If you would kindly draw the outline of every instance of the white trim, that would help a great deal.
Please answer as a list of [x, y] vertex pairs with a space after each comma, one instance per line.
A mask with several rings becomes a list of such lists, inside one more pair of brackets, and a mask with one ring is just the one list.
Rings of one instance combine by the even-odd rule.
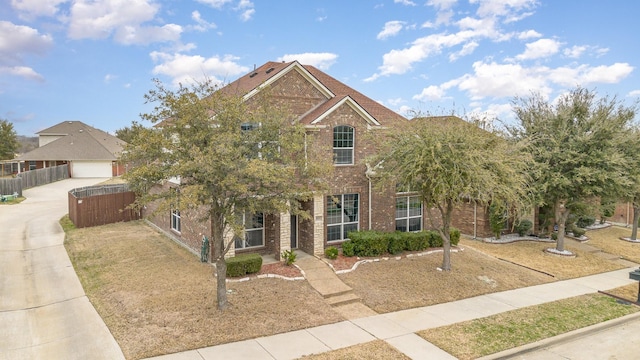
[[370, 125], [380, 126], [380, 123], [374, 118], [363, 108], [354, 100], [348, 95], [341, 100], [310, 123], [313, 125], [321, 121], [332, 113], [337, 109], [344, 104], [348, 105], [362, 117], [364, 118], [366, 122]]

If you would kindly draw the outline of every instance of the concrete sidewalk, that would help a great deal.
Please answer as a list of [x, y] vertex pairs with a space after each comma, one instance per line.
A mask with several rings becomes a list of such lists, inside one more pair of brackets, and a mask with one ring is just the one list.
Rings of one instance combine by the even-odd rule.
[[[536, 305], [576, 296], [608, 290], [636, 282], [629, 279], [628, 273], [635, 268], [628, 268], [607, 273], [484, 295], [447, 303], [389, 313], [357, 318], [337, 323], [249, 340], [215, 346], [152, 358], [156, 360], [202, 360], [223, 359], [230, 360], [253, 359], [286, 360], [347, 347], [379, 339], [385, 340], [397, 349], [413, 359], [454, 359], [456, 358], [418, 336], [414, 332], [488, 316], [528, 306]], [[331, 288], [334, 280], [320, 266], [325, 264], [313, 257], [305, 259], [311, 264], [303, 264], [306, 277], [315, 279], [309, 281], [315, 289]]]
[[68, 191], [73, 188], [92, 185], [105, 179], [68, 179], [24, 191], [25, 201], [19, 204], [0, 206], [0, 227], [2, 234], [0, 245], [0, 359], [124, 359], [122, 352], [109, 330], [86, 296], [63, 245], [65, 235], [59, 223], [60, 218], [68, 212]]

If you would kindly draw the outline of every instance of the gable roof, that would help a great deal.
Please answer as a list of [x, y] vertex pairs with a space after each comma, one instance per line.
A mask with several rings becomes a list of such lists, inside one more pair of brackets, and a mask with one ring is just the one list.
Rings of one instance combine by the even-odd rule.
[[54, 135], [58, 135], [62, 137], [18, 157], [17, 160], [43, 160], [47, 161], [60, 160], [116, 160], [121, 152], [126, 143], [118, 138], [103, 131], [87, 125], [79, 121], [66, 121], [36, 133], [41, 136]]
[[367, 121], [369, 125], [378, 126], [391, 126], [409, 121], [407, 119], [377, 102], [312, 66], [308, 65], [302, 65], [296, 61], [287, 63], [283, 62], [268, 62], [224, 87], [222, 91], [238, 96], [242, 96], [247, 99], [259, 92], [263, 87], [268, 86], [292, 71], [296, 71], [300, 74], [321, 93], [328, 99], [302, 116], [297, 120], [306, 125], [316, 124], [343, 104], [349, 105]]

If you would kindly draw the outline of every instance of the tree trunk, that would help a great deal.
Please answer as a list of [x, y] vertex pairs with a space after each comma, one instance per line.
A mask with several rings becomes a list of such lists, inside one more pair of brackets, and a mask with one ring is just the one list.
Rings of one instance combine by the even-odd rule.
[[442, 228], [440, 231], [440, 235], [443, 241], [443, 262], [441, 267], [443, 271], [451, 271], [451, 253], [450, 230], [451, 216], [453, 209], [453, 203], [451, 200], [447, 200], [444, 213], [442, 215], [442, 222], [443, 220]]
[[561, 252], [565, 251], [564, 248], [565, 225], [571, 211], [565, 207], [564, 201], [560, 201], [556, 203], [555, 210], [555, 220], [558, 226], [557, 242], [556, 246], [556, 250]]
[[224, 225], [224, 221], [222, 221], [221, 215], [216, 213], [215, 211], [211, 211], [210, 215], [211, 223], [211, 233], [213, 253], [213, 260], [216, 266], [215, 267], [217, 286], [217, 309], [222, 310], [227, 309], [228, 305], [226, 282], [226, 273], [227, 267], [224, 256], [225, 252]]
[[631, 240], [637, 240], [637, 237], [638, 223], [640, 219], [640, 204], [636, 204], [634, 201], [633, 208], [633, 220], [632, 227]]

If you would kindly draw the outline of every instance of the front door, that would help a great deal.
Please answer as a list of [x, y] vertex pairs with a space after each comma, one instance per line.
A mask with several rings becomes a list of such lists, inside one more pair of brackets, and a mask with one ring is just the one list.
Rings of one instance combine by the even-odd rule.
[[298, 216], [296, 215], [291, 215], [290, 217], [290, 221], [291, 225], [290, 232], [291, 241], [290, 245], [291, 249], [297, 249], [298, 247], [298, 226], [297, 228], [298, 220]]

